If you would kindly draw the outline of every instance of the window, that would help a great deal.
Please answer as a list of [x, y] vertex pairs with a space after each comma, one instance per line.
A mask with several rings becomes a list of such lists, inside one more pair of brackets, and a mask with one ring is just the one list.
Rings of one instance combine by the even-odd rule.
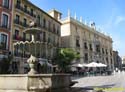
[[0, 45], [0, 49], [6, 49], [7, 47], [7, 35], [3, 34], [1, 34], [1, 40]]
[[19, 34], [19, 30], [15, 30], [15, 35], [18, 36]]
[[112, 57], [112, 50], [110, 50], [110, 54]]
[[108, 57], [106, 57], [106, 61], [108, 65]]
[[85, 62], [88, 61], [88, 53], [85, 53], [85, 57], [84, 55], [85, 59]]
[[18, 40], [19, 38], [19, 30], [15, 30], [14, 39]]
[[19, 1], [21, 0], [17, 0], [16, 4], [17, 2], [16, 7], [17, 8], [21, 9], [20, 8], [21, 2]]
[[17, 0], [17, 5], [20, 5], [21, 4], [20, 0]]
[[106, 50], [105, 48], [106, 56], [108, 53], [107, 48]]
[[27, 9], [27, 5], [24, 5], [24, 10], [26, 13]]
[[18, 24], [19, 24], [20, 18], [20, 16], [18, 15], [16, 15], [16, 20], [14, 21]]
[[80, 47], [79, 41], [80, 40], [76, 39], [76, 46], [79, 47]]
[[53, 24], [53, 32], [55, 32], [55, 24]]
[[38, 14], [37, 19], [37, 23], [40, 27], [40, 16]]
[[4, 14], [3, 13], [2, 20], [2, 27], [7, 28], [8, 26], [8, 15]]
[[60, 35], [60, 27], [58, 25], [57, 30], [57, 34]]
[[31, 11], [31, 16], [33, 16], [33, 9], [29, 10]]
[[43, 27], [46, 28], [46, 21], [47, 20], [43, 19]]
[[26, 33], [23, 32], [23, 41], [26, 41]]
[[47, 33], [43, 32], [43, 41], [46, 42], [46, 34]]
[[93, 48], [92, 50], [92, 44], [89, 44], [89, 48], [92, 52]]
[[23, 24], [25, 28], [27, 25], [27, 19], [24, 18], [24, 21]]
[[102, 52], [104, 55], [104, 48], [102, 48]]
[[52, 22], [48, 21], [48, 29], [50, 32], [51, 28], [51, 23]]
[[100, 46], [98, 45], [96, 45], [96, 51], [99, 52], [100, 52]]
[[5, 8], [9, 8], [9, 0], [3, 0], [3, 5]]
[[87, 44], [88, 43], [84, 42], [84, 49], [88, 49]]

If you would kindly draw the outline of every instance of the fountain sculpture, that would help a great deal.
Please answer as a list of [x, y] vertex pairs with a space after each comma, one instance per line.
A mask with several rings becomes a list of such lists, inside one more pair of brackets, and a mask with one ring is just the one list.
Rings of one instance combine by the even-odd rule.
[[[33, 26], [29, 28], [28, 28], [25, 30], [23, 31], [27, 34], [30, 34], [31, 36], [31, 41], [22, 41], [14, 43], [14, 50], [18, 50], [18, 51], [22, 52], [23, 55], [22, 56], [23, 59], [25, 57], [24, 53], [25, 53], [29, 54], [27, 55], [30, 56], [30, 60], [29, 58], [27, 62], [28, 62], [33, 73], [33, 70], [35, 74], [36, 73], [35, 70], [34, 70], [37, 65], [39, 60], [41, 60], [42, 55], [43, 56], [47, 58], [47, 54], [47, 53], [44, 53], [43, 52], [43, 51], [46, 52], [47, 46], [47, 44], [49, 48], [52, 49], [52, 44], [50, 43], [45, 42], [47, 41], [39, 41], [42, 39], [37, 40], [38, 33], [39, 35], [41, 32], [41, 28], [37, 28], [35, 25], [35, 27]], [[35, 66], [32, 66], [32, 69], [31, 66], [32, 65], [34, 65], [35, 63]], [[50, 66], [51, 64], [47, 62]], [[51, 54], [51, 50], [50, 53], [48, 53], [49, 54]], [[19, 53], [19, 57], [21, 56]], [[24, 66], [23, 63], [22, 66]], [[35, 59], [36, 61], [33, 60]], [[44, 50], [43, 48], [44, 46]], [[30, 72], [31, 74], [31, 71]]]

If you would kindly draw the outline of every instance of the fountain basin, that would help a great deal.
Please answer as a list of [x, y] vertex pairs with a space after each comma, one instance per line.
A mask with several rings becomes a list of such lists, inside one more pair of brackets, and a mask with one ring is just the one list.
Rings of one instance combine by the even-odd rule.
[[70, 87], [70, 85], [72, 82], [70, 78], [70, 75], [68, 74], [37, 74], [33, 75], [24, 74], [20, 75], [0, 75], [0, 92], [68, 92]]

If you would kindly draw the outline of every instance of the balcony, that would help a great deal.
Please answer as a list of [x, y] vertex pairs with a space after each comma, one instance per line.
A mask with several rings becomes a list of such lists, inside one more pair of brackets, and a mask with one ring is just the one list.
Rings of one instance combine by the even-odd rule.
[[0, 50], [7, 50], [6, 45], [6, 43], [1, 42], [0, 45]]
[[7, 5], [2, 5], [4, 8], [9, 9], [9, 6]]
[[15, 18], [14, 23], [24, 27], [29, 27], [29, 25], [25, 23], [23, 23], [23, 22], [16, 19]]
[[14, 21], [15, 24], [20, 24], [20, 21], [16, 19]]
[[16, 35], [14, 33], [13, 38], [13, 40], [22, 41], [31, 41], [31, 39], [24, 37], [20, 37], [22, 36]]
[[29, 25], [25, 23], [22, 23], [22, 26], [25, 27], [29, 27]]
[[23, 11], [23, 7], [19, 4], [15, 4], [17, 5], [15, 7], [20, 10]]
[[3, 7], [5, 9], [10, 10], [12, 9], [8, 6], [10, 5], [6, 5], [0, 4], [0, 7]]
[[15, 40], [22, 41], [24, 39], [20, 36], [18, 35], [13, 35], [13, 39]]
[[7, 26], [9, 25], [1, 25], [0, 28], [1, 29], [8, 31], [11, 29]]

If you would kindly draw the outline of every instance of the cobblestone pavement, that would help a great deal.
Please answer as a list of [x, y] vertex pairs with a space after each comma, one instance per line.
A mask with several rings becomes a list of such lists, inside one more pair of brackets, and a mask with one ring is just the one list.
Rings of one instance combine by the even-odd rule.
[[98, 91], [101, 92], [125, 92], [125, 72], [120, 72], [122, 73], [117, 73], [113, 75], [109, 76], [98, 76], [84, 77], [80, 77], [82, 78], [76, 77], [72, 79], [79, 82], [73, 86], [74, 88], [72, 92], [98, 92], [93, 90], [93, 89], [100, 90], [104, 90], [102, 91]]

